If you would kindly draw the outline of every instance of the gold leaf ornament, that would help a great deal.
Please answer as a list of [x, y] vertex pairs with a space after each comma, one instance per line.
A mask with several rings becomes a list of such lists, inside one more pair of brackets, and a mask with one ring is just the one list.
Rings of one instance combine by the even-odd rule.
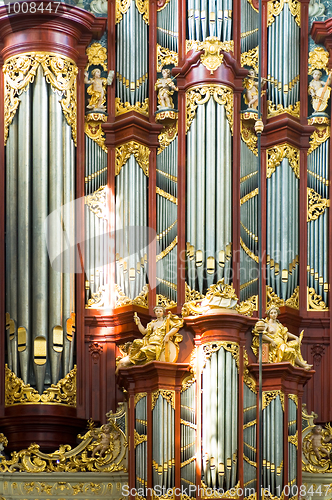
[[115, 175], [118, 176], [122, 168], [129, 159], [131, 155], [134, 155], [137, 162], [142, 169], [144, 173], [148, 178], [149, 174], [149, 159], [150, 149], [146, 146], [136, 142], [137, 141], [130, 141], [116, 148], [116, 164]]
[[103, 67], [104, 71], [107, 71], [107, 49], [104, 47], [99, 43], [93, 43], [86, 49], [86, 53], [88, 57], [88, 64], [86, 68], [86, 72], [92, 64], [97, 66], [99, 65]]
[[275, 171], [276, 167], [279, 166], [284, 158], [287, 158], [292, 169], [295, 175], [299, 180], [300, 176], [300, 154], [298, 149], [293, 147], [288, 144], [284, 144], [273, 147], [267, 150], [267, 178], [270, 178]]

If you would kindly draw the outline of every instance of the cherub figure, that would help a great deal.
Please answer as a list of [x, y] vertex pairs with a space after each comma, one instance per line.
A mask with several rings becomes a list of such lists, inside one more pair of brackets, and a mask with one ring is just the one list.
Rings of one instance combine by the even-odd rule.
[[101, 436], [100, 438], [95, 430], [91, 431], [91, 435], [97, 440], [98, 440], [98, 444], [94, 447], [92, 453], [92, 457], [94, 458], [96, 453], [99, 452], [99, 457], [102, 457], [106, 451], [110, 449], [113, 439], [113, 437], [111, 433], [111, 426], [110, 424], [106, 424], [101, 427]]
[[326, 436], [324, 437], [323, 433], [323, 429], [321, 425], [316, 425], [312, 430], [312, 435], [310, 440], [312, 447], [312, 449], [315, 454], [318, 461], [319, 461], [324, 458], [324, 454], [326, 459], [329, 457], [330, 452], [324, 445], [328, 443], [332, 440], [332, 436]]
[[166, 314], [166, 309], [161, 306], [155, 306], [154, 311], [157, 319], [151, 321], [145, 329], [136, 313], [134, 314], [134, 320], [140, 332], [144, 335], [143, 339], [137, 339], [130, 343], [126, 343], [122, 353], [126, 355], [118, 362], [117, 370], [134, 365], [141, 365], [153, 360], [157, 360], [171, 362], [176, 362], [179, 350], [178, 343], [182, 341], [182, 336], [177, 333], [179, 329], [183, 326], [183, 320], [177, 316], [170, 313]]
[[89, 79], [88, 72], [85, 72], [85, 84], [91, 84], [87, 89], [87, 93], [91, 96], [87, 108], [94, 111], [106, 111], [106, 105], [105, 107], [106, 98], [106, 94], [105, 90], [107, 85], [111, 85], [114, 75], [114, 71], [110, 71], [107, 79], [102, 77], [101, 76], [101, 70], [98, 68], [94, 68], [91, 73], [92, 77], [93, 78]]
[[155, 88], [158, 92], [158, 98], [159, 108], [174, 108], [174, 104], [172, 99], [170, 96], [174, 94], [174, 91], [178, 91], [178, 87], [176, 87], [171, 77], [171, 73], [170, 69], [162, 69], [162, 78], [158, 79], [155, 84]]
[[331, 89], [329, 86], [331, 82], [331, 71], [326, 82], [321, 80], [322, 74], [321, 70], [315, 69], [312, 74], [313, 79], [310, 82], [308, 88], [308, 93], [312, 98], [312, 105], [315, 112], [321, 112], [325, 110], [327, 106], [330, 95]]
[[256, 110], [258, 106], [258, 80], [254, 69], [249, 69], [248, 76], [244, 79], [243, 84], [244, 89], [245, 87], [245, 92], [244, 97], [245, 103], [248, 107], [248, 109], [252, 109]]

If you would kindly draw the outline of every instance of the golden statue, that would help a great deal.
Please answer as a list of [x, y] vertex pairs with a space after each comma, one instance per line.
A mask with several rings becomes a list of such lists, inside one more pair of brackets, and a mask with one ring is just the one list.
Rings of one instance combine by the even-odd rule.
[[307, 363], [303, 358], [301, 352], [301, 343], [303, 335], [303, 330], [299, 337], [289, 332], [287, 328], [280, 323], [277, 318], [280, 313], [279, 308], [273, 305], [266, 311], [266, 320], [259, 320], [256, 324], [252, 333], [253, 333], [252, 349], [256, 356], [258, 356], [259, 338], [259, 334], [262, 333], [262, 341], [268, 344], [269, 350], [268, 358], [270, 363], [290, 362], [292, 365], [296, 365], [307, 370], [310, 370], [312, 366]]
[[308, 88], [308, 93], [312, 98], [312, 106], [315, 113], [319, 112], [323, 112], [326, 108], [328, 104], [328, 100], [330, 96], [331, 90], [329, 86], [331, 82], [331, 71], [328, 77], [326, 82], [322, 81], [321, 82], [322, 72], [316, 68], [312, 73], [313, 78], [310, 82]]
[[171, 73], [170, 69], [162, 69], [162, 78], [158, 79], [155, 84], [155, 90], [158, 90], [158, 101], [159, 105], [158, 108], [174, 108], [174, 104], [171, 97], [178, 89], [173, 82], [171, 77]]
[[118, 362], [117, 371], [122, 368], [134, 365], [142, 365], [154, 360], [170, 362], [176, 362], [178, 356], [179, 348], [178, 343], [181, 342], [183, 337], [177, 333], [183, 325], [183, 320], [170, 312], [166, 316], [166, 309], [161, 306], [156, 306], [154, 310], [156, 318], [149, 323], [145, 329], [136, 313], [134, 313], [134, 320], [140, 332], [144, 335], [143, 339], [137, 339], [132, 342], [126, 343], [122, 350], [124, 357]]
[[87, 72], [85, 72], [85, 78], [84, 80], [85, 84], [90, 84], [87, 89], [87, 93], [91, 96], [87, 108], [92, 111], [97, 112], [105, 112], [106, 110], [105, 101], [106, 103], [106, 85], [111, 85], [114, 75], [114, 71], [110, 71], [107, 78], [101, 77], [101, 70], [98, 68], [94, 68], [91, 73], [92, 78], [90, 80]]

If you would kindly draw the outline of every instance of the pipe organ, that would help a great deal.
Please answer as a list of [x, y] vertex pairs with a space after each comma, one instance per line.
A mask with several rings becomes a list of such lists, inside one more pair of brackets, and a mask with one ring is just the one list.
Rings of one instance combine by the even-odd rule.
[[[330, 101], [328, 79], [332, 33], [329, 23], [309, 25], [307, 5], [297, 0], [262, 2], [262, 52], [258, 55], [258, 30], [260, 19], [257, 0], [125, 0], [110, 2], [92, 1], [79, 8], [60, 1], [59, 16], [30, 14], [31, 27], [20, 13], [9, 13], [0, 6], [0, 98], [4, 112], [0, 124], [0, 204], [0, 268], [5, 281], [0, 297], [0, 310], [4, 320], [0, 358], [5, 374], [0, 380], [0, 425], [9, 441], [9, 451], [31, 445], [36, 428], [42, 449], [50, 450], [63, 444], [59, 430], [66, 424], [66, 440], [71, 446], [89, 418], [102, 423], [107, 413], [128, 397], [128, 480], [131, 487], [143, 490], [141, 499], [149, 499], [148, 487], [202, 488], [201, 498], [208, 497], [208, 489], [258, 488], [259, 418], [263, 418], [264, 442], [262, 449], [264, 487], [271, 486], [271, 495], [280, 498], [279, 487], [300, 485], [301, 475], [299, 407], [303, 398], [325, 421], [332, 420], [332, 413], [316, 386], [330, 373], [330, 282], [332, 277], [330, 202], [330, 106], [315, 110], [307, 90], [316, 69], [317, 100]], [[250, 347], [250, 331], [258, 318], [258, 305], [263, 311], [273, 304], [280, 308], [280, 319], [294, 335], [304, 330], [302, 354], [317, 371], [316, 379], [305, 375], [296, 383], [296, 368], [286, 365], [285, 372], [270, 363], [264, 364], [264, 411], [258, 416], [256, 360]], [[145, 325], [151, 320], [156, 304], [184, 318], [178, 363], [159, 361], [117, 370], [118, 352], [132, 354], [130, 342], [141, 338], [145, 330], [136, 323], [137, 313]], [[258, 99], [261, 99], [263, 129], [260, 142], [256, 131]], [[262, 96], [258, 96], [258, 67], [262, 73]], [[226, 305], [221, 290], [232, 290]]]

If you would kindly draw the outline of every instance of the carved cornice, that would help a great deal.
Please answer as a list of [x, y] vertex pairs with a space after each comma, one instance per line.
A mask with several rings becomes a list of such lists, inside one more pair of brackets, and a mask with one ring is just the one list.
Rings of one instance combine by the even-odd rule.
[[325, 21], [314, 22], [311, 29], [310, 34], [312, 38], [316, 44], [324, 45], [326, 49], [330, 51], [330, 58], [328, 66], [331, 70], [332, 64], [331, 58], [332, 42], [332, 18], [330, 18]]
[[266, 148], [271, 147], [284, 142], [289, 144], [299, 149], [305, 149], [309, 148], [309, 141], [311, 134], [316, 130], [313, 126], [301, 124], [298, 119], [288, 114], [282, 114], [269, 119], [264, 128], [261, 141], [262, 141], [262, 147]]
[[156, 123], [150, 123], [147, 117], [145, 117], [141, 114], [135, 111], [129, 111], [129, 112], [119, 116], [114, 121], [105, 123], [102, 126], [106, 136], [105, 143], [107, 147], [115, 147], [129, 141], [135, 141], [151, 148], [160, 146], [158, 136], [161, 132], [163, 128], [163, 125]]
[[[25, 52], [40, 50], [46, 52], [54, 52], [72, 58], [77, 64], [81, 53], [84, 57], [85, 48], [90, 42], [92, 38], [98, 40], [106, 29], [106, 19], [101, 17], [96, 18], [92, 13], [74, 6], [60, 3], [56, 14], [45, 10], [41, 16], [39, 12], [35, 14], [29, 14], [29, 21], [27, 24], [27, 14], [22, 12], [11, 16], [9, 21], [6, 6], [0, 8], [0, 41], [3, 42], [2, 56], [4, 60], [15, 55]], [[20, 36], [20, 32], [25, 32], [26, 36]]]

